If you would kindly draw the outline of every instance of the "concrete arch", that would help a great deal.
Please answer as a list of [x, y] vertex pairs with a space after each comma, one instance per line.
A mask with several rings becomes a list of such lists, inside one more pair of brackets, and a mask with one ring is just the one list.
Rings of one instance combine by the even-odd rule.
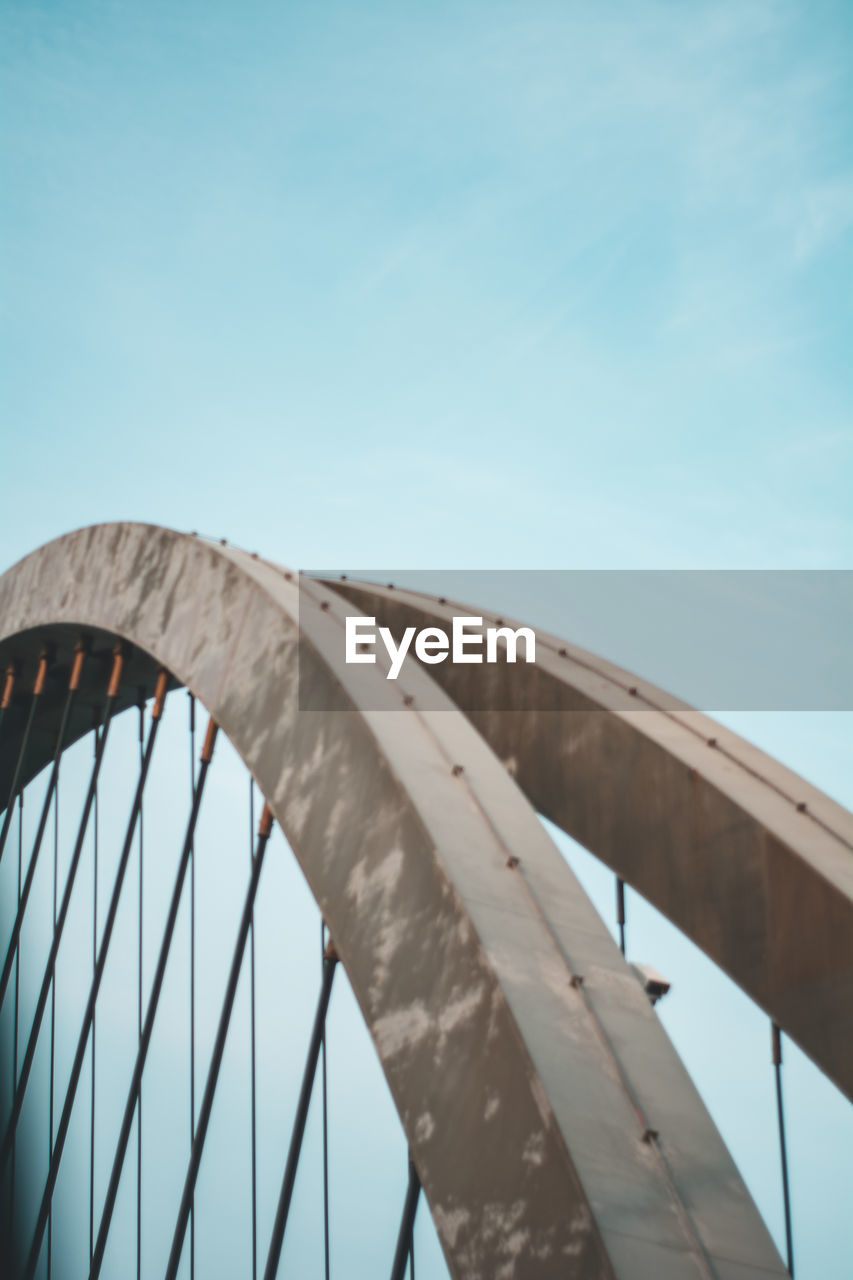
[[[600, 858], [690, 937], [804, 1050], [849, 1099], [853, 1100], [853, 815], [785, 767], [716, 722], [625, 671], [555, 637], [538, 632], [536, 666], [433, 666], [433, 677], [468, 716], [499, 757], [511, 765], [513, 777], [535, 808]], [[406, 626], [448, 625], [453, 613], [482, 615], [482, 610], [395, 588], [346, 581], [327, 584], [396, 633]]]
[[[439, 696], [426, 674], [415, 667], [393, 688], [373, 668], [344, 666], [340, 634], [350, 605], [318, 583], [302, 591], [276, 566], [233, 550], [149, 525], [118, 524], [85, 529], [42, 548], [0, 577], [0, 662], [19, 661], [25, 680], [43, 643], [53, 643], [55, 681], [40, 718], [57, 702], [75, 638], [82, 629], [95, 637], [84, 698], [99, 697], [99, 661], [116, 635], [136, 646], [128, 676], [130, 704], [162, 664], [205, 705], [250, 768], [280, 821], [335, 939], [400, 1113], [452, 1273], [459, 1280], [542, 1280], [565, 1276], [646, 1278], [785, 1276], [785, 1269], [721, 1139], [650, 1006], [588, 900], [522, 795], [479, 734], [448, 700], [438, 714], [417, 709]], [[320, 690], [330, 711], [299, 710], [297, 670], [304, 685]], [[43, 764], [51, 735], [45, 722], [40, 740]], [[0, 786], [8, 775], [7, 755], [0, 757]]]

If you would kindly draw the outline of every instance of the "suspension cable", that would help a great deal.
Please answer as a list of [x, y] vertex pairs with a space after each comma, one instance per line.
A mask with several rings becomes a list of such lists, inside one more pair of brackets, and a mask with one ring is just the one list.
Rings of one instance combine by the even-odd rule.
[[4, 675], [4, 680], [2, 697], [0, 697], [0, 738], [2, 735], [2, 729], [6, 716], [7, 711], [11, 703], [14, 694], [14, 690], [18, 672], [17, 664], [13, 662], [7, 666]]
[[[256, 1080], [256, 1004], [255, 981], [255, 942], [254, 911], [253, 907], [250, 929], [250, 1060], [251, 1082], [250, 1092], [251, 1114], [252, 1214], [252, 1280], [257, 1280], [257, 1143]], [[249, 780], [249, 849], [250, 863], [253, 856], [254, 826], [254, 780], [250, 773]]]
[[[162, 987], [179, 909], [190, 856], [190, 850], [218, 730], [212, 716], [209, 721], [202, 751], [191, 811], [152, 983], [142, 1036], [134, 1068], [114, 1158], [96, 1243], [92, 1266], [90, 1270], [90, 1280], [96, 1280], [100, 1273], [126, 1151]], [[37, 1255], [26, 1277], [31, 1280]]]
[[[77, 1044], [46, 1182], [27, 1268], [27, 1274], [31, 1276], [37, 1263], [42, 1236], [58, 1173], [84, 1059], [89, 1035], [93, 1023], [98, 993], [105, 968], [125, 874], [129, 860], [135, 828], [167, 689], [167, 672], [161, 671], [158, 677], [151, 727], [142, 770], [139, 778], [104, 926], [96, 967]], [[20, 1112], [21, 1099], [16, 1095], [16, 1112], [12, 1115], [15, 1122]]]
[[323, 960], [323, 979], [312, 1031], [285, 1169], [274, 1221], [267, 1261], [264, 1273], [264, 1280], [274, 1280], [277, 1272], [294, 1186], [320, 1049], [322, 1033], [328, 1008], [334, 975], [338, 959], [334, 944], [330, 941], [326, 948]]
[[[90, 1137], [89, 1194], [89, 1261], [91, 1262], [94, 1239], [94, 1191], [95, 1145], [96, 1083], [96, 1011], [93, 1010], [91, 1042]], [[96, 787], [93, 805], [93, 876], [92, 927], [92, 964], [93, 982], [97, 964], [97, 931], [99, 815], [98, 794]], [[98, 743], [99, 727], [96, 719], [94, 727], [96, 753]]]
[[794, 1276], [792, 1220], [786, 1142], [784, 1107], [782, 1085], [782, 1048], [780, 1028], [774, 1021], [771, 1025], [772, 1057], [774, 1066], [780, 1148], [780, 1156], [784, 1209], [787, 1261], [787, 1266], [790, 1276]]
[[[18, 906], [0, 980], [0, 1006], [5, 999], [15, 953], [18, 949], [18, 942], [33, 880], [36, 876], [36, 865], [53, 803], [56, 784], [59, 780], [59, 761], [64, 748], [69, 718], [78, 693], [86, 655], [85, 646], [81, 643], [77, 647], [64, 705], [54, 746], [54, 758], [37, 828]], [[44, 677], [33, 692], [33, 709], [44, 688]], [[40, 673], [47, 670], [47, 658], [41, 658]], [[13, 807], [11, 799], [5, 818], [11, 817]], [[32, 709], [28, 723], [32, 723]]]
[[[196, 956], [195, 939], [196, 872], [194, 835], [190, 842], [190, 1052], [190, 1104], [189, 1108], [190, 1124], [190, 1151], [194, 1142], [196, 1129], [195, 1088], [195, 1055], [196, 1023], [195, 998], [195, 960]], [[188, 689], [189, 707], [189, 733], [190, 795], [194, 794], [196, 782], [195, 765], [195, 735], [196, 727], [195, 712], [196, 704], [194, 695]], [[195, 1222], [193, 1201], [190, 1214], [190, 1280], [194, 1280], [195, 1262]]]
[[[144, 820], [143, 797], [140, 793], [138, 824], [139, 837], [138, 844], [138, 969], [137, 1004], [138, 1049], [141, 1040], [142, 1030], [143, 956], [143, 906]], [[136, 1266], [137, 1280], [141, 1280], [142, 1199], [142, 1082], [141, 1080], [137, 1110], [137, 1176], [136, 1199]], [[147, 772], [144, 738], [145, 724], [145, 691], [141, 688], [139, 692], [139, 711], [138, 732], [140, 779], [144, 788], [144, 777]], [[161, 676], [164, 691], [166, 686], [165, 672]], [[90, 1246], [90, 1268], [92, 1260], [92, 1250]]]
[[[92, 769], [51, 946], [40, 989], [11, 1115], [0, 1150], [0, 1167], [4, 1166], [9, 1154], [11, 1138], [19, 1118], [34, 1057], [47, 999], [52, 986], [57, 956], [70, 904], [76, 874], [87, 829], [113, 711], [118, 695], [124, 659], [120, 643], [116, 648], [105, 705], [104, 721], [98, 741]], [[17, 946], [20, 923], [19, 913], [15, 942]]]
[[[48, 1164], [52, 1158], [54, 1135], [55, 1055], [56, 983], [51, 981], [50, 990], [51, 1003], [49, 1040], [50, 1048], [49, 1091]], [[57, 925], [57, 899], [59, 868], [59, 826], [60, 784], [59, 761], [57, 759], [56, 783], [53, 796], [53, 809], [54, 819], [53, 842], [52, 909], [53, 938], [55, 943]], [[48, 1216], [47, 1237], [47, 1280], [51, 1280], [53, 1251], [52, 1212]]]
[[625, 895], [625, 885], [623, 879], [617, 876], [616, 881], [616, 894], [617, 920], [619, 932], [619, 944], [622, 955], [626, 957], [626, 918]]
[[[323, 1188], [324, 1226], [324, 1248], [325, 1280], [330, 1280], [330, 1227], [329, 1204], [329, 1158], [328, 1135], [328, 1098], [327, 1075], [327, 1045], [326, 1020], [323, 1021], [321, 1043], [322, 1126]], [[326, 938], [326, 924], [321, 920], [321, 959], [325, 956]]]
[[410, 1152], [408, 1163], [408, 1183], [391, 1272], [391, 1280], [404, 1280], [407, 1261], [412, 1260], [412, 1276], [414, 1272], [414, 1225], [421, 1189], [421, 1183]]
[[4, 822], [0, 834], [0, 860], [4, 850], [13, 811], [13, 801], [16, 795], [25, 762], [35, 714], [44, 690], [48, 668], [53, 652], [46, 646], [41, 651], [29, 709], [23, 733], [19, 745], [18, 753], [6, 802]]
[[[14, 1026], [13, 1033], [13, 1064], [12, 1081], [13, 1097], [17, 1086], [18, 1076], [19, 1011], [20, 999], [20, 952], [17, 951], [15, 961]], [[22, 877], [24, 790], [18, 794], [18, 814], [17, 901], [20, 906]], [[14, 1233], [14, 1216], [16, 1157], [14, 1137], [11, 1155], [10, 1182], [10, 1241]]]
[[238, 930], [209, 1069], [198, 1117], [198, 1121], [171, 1246], [166, 1272], [166, 1280], [175, 1280], [179, 1266], [197, 1178], [207, 1133], [238, 984], [256, 896], [268, 841], [272, 830], [273, 818], [269, 806], [265, 805], [260, 824], [250, 881]]

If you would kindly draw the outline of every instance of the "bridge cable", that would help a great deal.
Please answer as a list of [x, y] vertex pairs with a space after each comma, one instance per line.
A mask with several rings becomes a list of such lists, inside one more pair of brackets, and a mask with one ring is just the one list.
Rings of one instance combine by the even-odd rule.
[[411, 1275], [414, 1276], [414, 1225], [421, 1189], [421, 1183], [410, 1152], [408, 1163], [408, 1183], [391, 1272], [391, 1280], [404, 1280], [407, 1262], [411, 1261]]
[[4, 822], [0, 834], [0, 860], [3, 854], [14, 807], [13, 802], [17, 792], [26, 757], [36, 710], [43, 692], [50, 658], [49, 649], [43, 648], [40, 655], [36, 678], [30, 702], [30, 706], [19, 746], [16, 762], [6, 802]]
[[[152, 982], [141, 1041], [138, 1051], [116, 1148], [90, 1272], [90, 1280], [96, 1280], [100, 1273], [108, 1234], [143, 1074], [179, 910], [190, 857], [190, 852], [209, 768], [212, 759], [218, 728], [211, 716], [208, 724], [201, 755], [191, 810]], [[28, 1272], [26, 1280], [30, 1280], [35, 1264], [33, 1260], [33, 1268]]]
[[[143, 772], [139, 779], [110, 902], [105, 920], [100, 949], [73, 1061], [40, 1208], [27, 1273], [32, 1274], [37, 1263], [42, 1236], [61, 1160], [94, 1016], [97, 997], [106, 963], [110, 941], [117, 914], [122, 884], [128, 861], [143, 791], [166, 691], [166, 673], [162, 672], [158, 680], [157, 694]], [[20, 1113], [22, 1094], [16, 1094], [14, 1121]]]
[[[54, 979], [50, 986], [51, 1007], [49, 1040], [50, 1048], [49, 1084], [48, 1164], [53, 1154], [54, 1127], [55, 1067], [56, 983]], [[59, 868], [59, 831], [60, 783], [59, 760], [57, 763], [56, 784], [53, 797], [53, 814], [54, 818], [53, 845], [52, 906], [53, 937], [55, 942], [57, 926], [57, 899]], [[50, 1280], [52, 1273], [52, 1212], [48, 1218], [47, 1259], [47, 1280]], [[95, 742], [97, 743], [97, 720], [95, 720]], [[20, 951], [19, 947], [16, 952], [16, 961]]]
[[323, 959], [323, 972], [322, 983], [308, 1050], [289, 1149], [273, 1226], [267, 1261], [264, 1273], [264, 1280], [275, 1280], [291, 1202], [320, 1049], [323, 1031], [338, 957], [331, 939], [326, 947]]
[[[74, 1057], [45, 1187], [38, 1216], [35, 1235], [28, 1264], [28, 1274], [32, 1275], [38, 1260], [41, 1239], [59, 1169], [90, 1032], [93, 1028], [97, 997], [105, 968], [125, 874], [129, 860], [136, 824], [141, 807], [143, 793], [165, 699], [168, 677], [164, 670], [159, 673], [150, 732], [142, 768], [138, 782], [110, 901], [105, 920], [100, 949]], [[20, 1104], [16, 1094], [16, 1104], [19, 1114]]]
[[[143, 797], [140, 793], [138, 821], [138, 968], [137, 1003], [138, 1047], [142, 1036], [143, 958], [143, 914], [144, 816]], [[137, 1280], [141, 1280], [142, 1173], [142, 1081], [140, 1087], [137, 1109], [137, 1166], [136, 1209], [136, 1268]], [[138, 732], [139, 756], [139, 776], [144, 788], [144, 776], [146, 772], [145, 753], [145, 691], [140, 687], [138, 707], [139, 711]], [[92, 1259], [90, 1250], [90, 1267]]]
[[625, 897], [625, 885], [623, 879], [617, 876], [616, 881], [616, 896], [617, 918], [619, 933], [619, 944], [622, 955], [626, 957], [626, 936], [625, 932], [626, 920]]
[[[329, 1204], [329, 1158], [328, 1135], [328, 1095], [327, 1072], [327, 1047], [326, 1024], [324, 1019], [321, 1041], [322, 1128], [323, 1184], [324, 1218], [324, 1248], [325, 1280], [330, 1280], [330, 1227]], [[321, 967], [326, 947], [326, 929], [325, 922], [321, 920]]]
[[[91, 1266], [94, 1237], [94, 1192], [95, 1146], [96, 1086], [96, 1032], [95, 1009], [93, 1011], [91, 1040], [90, 1123], [89, 1216], [89, 1262]], [[98, 794], [96, 786], [93, 804], [93, 876], [92, 891], [93, 895], [92, 908], [92, 972], [93, 982], [97, 964], [97, 922], [99, 843], [99, 815]], [[94, 726], [95, 746], [96, 754], [99, 732], [97, 721]]]
[[772, 1058], [774, 1066], [780, 1148], [780, 1157], [783, 1193], [787, 1259], [787, 1268], [792, 1278], [794, 1274], [792, 1219], [789, 1184], [781, 1069], [782, 1065], [782, 1049], [780, 1029], [776, 1023], [771, 1022]]
[[[196, 1027], [195, 1004], [195, 906], [196, 900], [194, 835], [190, 843], [190, 1109], [190, 1150], [194, 1143], [196, 1128], [195, 1089], [195, 1035]], [[195, 761], [196, 701], [192, 692], [188, 690], [189, 706], [189, 729], [191, 798], [194, 793], [196, 782]], [[194, 1280], [195, 1260], [195, 1226], [193, 1201], [190, 1214], [190, 1280]]]
[[[256, 1113], [256, 1006], [255, 983], [255, 943], [254, 910], [253, 906], [250, 928], [250, 1055], [251, 1155], [252, 1177], [251, 1197], [252, 1201], [252, 1279], [257, 1280], [257, 1136]], [[253, 858], [254, 831], [255, 827], [254, 780], [250, 773], [249, 778], [249, 847], [250, 865]]]
[[[0, 1006], [5, 999], [20, 930], [36, 871], [38, 852], [44, 839], [59, 772], [59, 758], [63, 752], [70, 714], [77, 696], [86, 651], [79, 647], [70, 675], [67, 693], [54, 746], [54, 756], [36, 833], [31, 852], [18, 908], [3, 966], [3, 974], [0, 978]], [[41, 673], [47, 671], [47, 659], [42, 657], [38, 671], [40, 675], [37, 680], [24, 739], [25, 741], [32, 724], [33, 712], [44, 688], [44, 678]], [[26, 747], [24, 740], [18, 756], [18, 763], [3, 830], [3, 840], [12, 816], [14, 792], [17, 787]], [[4, 842], [0, 841], [0, 852]]]
[[18, 672], [16, 664], [13, 662], [8, 665], [5, 671], [2, 697], [0, 697], [0, 739], [2, 736], [2, 730], [8, 708], [12, 700]]
[[[14, 1019], [13, 1038], [13, 1070], [12, 1077], [13, 1097], [17, 1084], [19, 1025], [20, 983], [20, 953], [16, 951], [15, 968]], [[18, 907], [20, 906], [22, 875], [23, 827], [24, 790], [18, 794], [18, 826], [17, 895]], [[13, 1237], [14, 1229], [15, 1171], [15, 1143], [13, 1139], [10, 1173], [10, 1241]]]
[[[118, 695], [124, 659], [122, 645], [116, 647], [106, 698], [103, 721], [95, 752], [95, 756], [54, 932], [15, 1094], [11, 1114], [0, 1149], [0, 1167], [5, 1167], [10, 1151], [12, 1139], [21, 1111], [47, 1001], [52, 986], [58, 952], [69, 908], [76, 875], [87, 830], [112, 716]], [[27, 892], [27, 882], [25, 881], [22, 909]], [[15, 924], [19, 935], [21, 914]], [[27, 879], [31, 884], [30, 866]]]
[[165, 1276], [167, 1280], [175, 1280], [180, 1264], [187, 1227], [191, 1212], [195, 1187], [209, 1125], [220, 1070], [235, 1000], [266, 848], [272, 831], [273, 819], [269, 806], [265, 805], [259, 827], [250, 880], [240, 921], [207, 1077], [198, 1116], [198, 1121], [185, 1180]]

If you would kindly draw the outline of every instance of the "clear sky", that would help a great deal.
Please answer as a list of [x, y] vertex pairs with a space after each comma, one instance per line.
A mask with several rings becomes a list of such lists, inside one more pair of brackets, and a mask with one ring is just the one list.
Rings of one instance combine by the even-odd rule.
[[[106, 519], [140, 519], [220, 535], [294, 565], [513, 568], [853, 568], [853, 441], [851, 331], [853, 316], [853, 8], [842, 1], [737, 0], [615, 3], [326, 3], [0, 0], [0, 560], [2, 566], [67, 529]], [[851, 805], [850, 717], [754, 717], [736, 726]], [[853, 1246], [837, 1186], [853, 1183], [851, 1162], [830, 1165], [831, 1194], [797, 1169], [804, 1280], [842, 1280]], [[805, 1073], [802, 1137], [847, 1123], [818, 1096]], [[755, 1182], [775, 1187], [771, 1133]]]

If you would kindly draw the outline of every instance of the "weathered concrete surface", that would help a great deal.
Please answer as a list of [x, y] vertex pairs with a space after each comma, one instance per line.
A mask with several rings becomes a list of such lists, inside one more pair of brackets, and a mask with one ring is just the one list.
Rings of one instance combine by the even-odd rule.
[[[466, 712], [536, 808], [601, 859], [660, 910], [717, 963], [781, 1026], [849, 1098], [853, 1099], [853, 815], [755, 747], [689, 707], [673, 710], [673, 699], [629, 673], [545, 633], [538, 633], [536, 666], [432, 666], [433, 678]], [[329, 584], [396, 634], [406, 626], [448, 625], [452, 614], [484, 612], [415, 593], [349, 582]], [[489, 705], [509, 707], [514, 699], [516, 710], [488, 711]]]
[[[731, 1280], [786, 1275], [778, 1254], [707, 1113], [653, 1012], [598, 917], [529, 806], [481, 737], [453, 707], [423, 714], [417, 705], [436, 698], [430, 678], [414, 667], [393, 687], [373, 667], [345, 667], [340, 637], [348, 604], [318, 584], [301, 593], [275, 566], [178, 534], [138, 524], [87, 529], [41, 549], [0, 578], [0, 662], [14, 654], [31, 674], [39, 644], [55, 636], [60, 674], [78, 627], [124, 637], [153, 659], [146, 675], [142, 655], [134, 679], [144, 682], [161, 662], [205, 704], [250, 767], [294, 849], [339, 949], [400, 1113], [451, 1270], [456, 1280], [533, 1280], [574, 1277], [662, 1280], [712, 1276]], [[332, 712], [300, 712], [297, 699], [297, 662], [303, 682], [315, 683]]]

